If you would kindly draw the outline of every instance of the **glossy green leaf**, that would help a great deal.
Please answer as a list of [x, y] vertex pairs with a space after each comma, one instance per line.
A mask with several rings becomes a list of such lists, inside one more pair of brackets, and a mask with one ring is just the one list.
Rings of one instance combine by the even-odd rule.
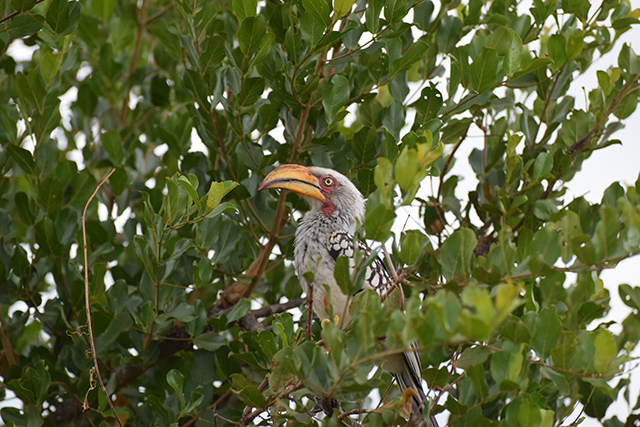
[[35, 6], [37, 2], [36, 0], [12, 0], [11, 3], [11, 7], [16, 11], [21, 12], [25, 12], [29, 10]]
[[[303, 39], [309, 48], [313, 49], [318, 47], [318, 44], [322, 38], [325, 31], [325, 26], [321, 20], [320, 20], [314, 15], [310, 13], [306, 13], [302, 16], [300, 29]], [[325, 0], [318, 0], [323, 1]]]
[[330, 16], [330, 9], [328, 3], [324, 0], [303, 0], [302, 3], [306, 11], [309, 13], [321, 23], [326, 29], [330, 23], [329, 14]]
[[54, 33], [62, 33], [66, 30], [70, 23], [69, 16], [70, 11], [69, 2], [66, 0], [53, 0], [49, 5], [46, 16], [46, 20], [49, 27]]
[[442, 272], [446, 280], [456, 279], [460, 279], [464, 281], [470, 275], [473, 256], [473, 251], [478, 243], [474, 231], [467, 229], [462, 229], [452, 234], [443, 244], [439, 255], [438, 260], [442, 268]]
[[335, 75], [331, 80], [330, 86], [324, 93], [322, 97], [322, 104], [325, 109], [325, 118], [330, 122], [334, 120], [339, 110], [344, 107], [349, 99], [349, 81], [344, 77], [340, 75]]
[[398, 60], [394, 61], [392, 65], [390, 74], [388, 78], [390, 81], [400, 73], [405, 71], [412, 66], [418, 61], [422, 59], [428, 47], [427, 43], [420, 40], [411, 46], [408, 51], [403, 54]]
[[248, 57], [255, 55], [260, 50], [264, 43], [267, 29], [264, 21], [262, 17], [248, 17], [244, 20], [243, 20], [238, 31], [238, 40], [241, 51]]
[[238, 95], [237, 102], [240, 108], [254, 104], [261, 96], [264, 91], [265, 87], [264, 79], [260, 78], [249, 78], [243, 82], [240, 92]]
[[234, 393], [248, 405], [252, 407], [256, 407], [260, 408], [265, 407], [267, 403], [262, 394], [257, 387], [250, 382], [247, 378], [240, 374], [234, 374], [230, 376], [232, 383], [232, 389]]
[[487, 48], [483, 48], [479, 55], [473, 62], [471, 66], [471, 73], [473, 88], [480, 93], [490, 90], [496, 82], [498, 63], [498, 56], [495, 49]]
[[337, 17], [341, 17], [351, 10], [352, 7], [354, 3], [354, 0], [334, 0], [334, 13]]
[[102, 135], [102, 144], [105, 150], [109, 156], [116, 165], [121, 165], [124, 157], [122, 143], [122, 141], [118, 132], [112, 131], [108, 131]]
[[257, 4], [256, 0], [233, 0], [232, 4], [234, 13], [241, 23], [246, 17], [255, 17], [257, 13]]

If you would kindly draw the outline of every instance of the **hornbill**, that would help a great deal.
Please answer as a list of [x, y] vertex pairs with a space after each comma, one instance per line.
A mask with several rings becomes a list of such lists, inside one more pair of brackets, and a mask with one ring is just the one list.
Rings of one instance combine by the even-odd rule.
[[[342, 255], [351, 258], [350, 265], [354, 266], [354, 238], [357, 224], [361, 224], [364, 218], [365, 208], [364, 198], [351, 181], [340, 173], [330, 169], [318, 167], [306, 167], [298, 165], [282, 165], [270, 173], [259, 186], [259, 190], [277, 188], [290, 190], [304, 197], [311, 207], [302, 220], [295, 234], [294, 247], [294, 260], [296, 271], [302, 286], [308, 292], [312, 288], [313, 309], [322, 321], [329, 318], [328, 305], [332, 314], [337, 316], [339, 328], [347, 325], [350, 319], [348, 305], [351, 297], [342, 293], [334, 277], [335, 260]], [[385, 361], [384, 368], [395, 377], [402, 391], [410, 388], [414, 390], [412, 401], [413, 412], [421, 415], [427, 400], [422, 386], [421, 366], [420, 357], [416, 350], [408, 350]], [[383, 300], [396, 285], [381, 260], [376, 257], [371, 265], [367, 267], [364, 277], [364, 287], [376, 291]], [[305, 275], [309, 271], [313, 272], [314, 283], [307, 283]], [[367, 249], [366, 244], [357, 241], [358, 250], [366, 253]], [[438, 427], [435, 418], [430, 416], [429, 427]], [[327, 285], [330, 290], [329, 301], [323, 285]]]

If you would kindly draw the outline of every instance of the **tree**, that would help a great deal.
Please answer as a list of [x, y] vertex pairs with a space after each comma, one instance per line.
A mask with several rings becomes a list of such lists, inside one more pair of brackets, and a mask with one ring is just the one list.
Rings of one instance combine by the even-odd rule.
[[[552, 426], [574, 422], [566, 417], [582, 406], [582, 415], [600, 419], [617, 396], [628, 396], [630, 354], [640, 339], [640, 288], [621, 284], [616, 290], [633, 311], [620, 325], [598, 322], [609, 309], [611, 284], [604, 284], [598, 273], [640, 253], [640, 179], [633, 185], [611, 184], [599, 204], [564, 196], [582, 162], [618, 140], [612, 139], [638, 105], [640, 62], [631, 47], [616, 42], [639, 18], [628, 0], [535, 0], [527, 11], [515, 1], [393, 1], [305, 0], [289, 2], [245, 0], [221, 1], [14, 0], [4, 2], [0, 48], [0, 190], [0, 327], [2, 394], [17, 403], [0, 411], [6, 425], [137, 425], [318, 424], [305, 397], [313, 395], [337, 398], [344, 412], [325, 417], [327, 425], [405, 425], [402, 402], [388, 375], [375, 367], [384, 354], [377, 338], [387, 336], [386, 351], [397, 351], [416, 339], [421, 349], [425, 378], [437, 402], [431, 412], [448, 411], [448, 425]], [[348, 174], [369, 201], [362, 235], [375, 249], [386, 242], [408, 298], [404, 311], [383, 308], [368, 292], [358, 294], [353, 325], [346, 330], [310, 321], [292, 265], [292, 235], [304, 203], [295, 195], [256, 192], [266, 172], [283, 163], [321, 164]], [[568, 92], [576, 75], [595, 73], [600, 86], [588, 93], [587, 108], [578, 108]], [[450, 171], [455, 161], [469, 161], [480, 184], [468, 194], [455, 193], [459, 178]], [[420, 229], [391, 233], [398, 206], [415, 206]], [[484, 144], [465, 160], [455, 156], [471, 132], [481, 132]], [[618, 66], [594, 71], [594, 58], [612, 50], [618, 57]], [[16, 62], [10, 51], [21, 44], [34, 50], [32, 59]], [[639, 419], [637, 404], [627, 420], [610, 419], [608, 427]], [[373, 388], [385, 396], [382, 404], [369, 396]], [[302, 318], [290, 310], [300, 306]]]

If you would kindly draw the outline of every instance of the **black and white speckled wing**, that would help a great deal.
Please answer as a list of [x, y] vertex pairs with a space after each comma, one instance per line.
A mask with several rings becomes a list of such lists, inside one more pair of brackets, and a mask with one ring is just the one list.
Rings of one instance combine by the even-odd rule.
[[[370, 265], [366, 266], [364, 281], [364, 286], [377, 292], [383, 301], [394, 287], [393, 279], [380, 258], [376, 257]], [[355, 269], [354, 244], [354, 240], [352, 235], [345, 231], [335, 231], [329, 236], [327, 244], [329, 253], [334, 261], [341, 255], [345, 256], [349, 259], [350, 267]], [[358, 251], [369, 257], [371, 251], [364, 243], [357, 240]]]

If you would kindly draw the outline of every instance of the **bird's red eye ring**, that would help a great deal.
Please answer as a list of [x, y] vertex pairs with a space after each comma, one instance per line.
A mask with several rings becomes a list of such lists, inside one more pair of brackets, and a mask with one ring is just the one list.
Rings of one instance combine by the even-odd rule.
[[324, 186], [327, 187], [332, 187], [334, 184], [335, 183], [333, 178], [329, 176], [325, 176], [322, 180]]

